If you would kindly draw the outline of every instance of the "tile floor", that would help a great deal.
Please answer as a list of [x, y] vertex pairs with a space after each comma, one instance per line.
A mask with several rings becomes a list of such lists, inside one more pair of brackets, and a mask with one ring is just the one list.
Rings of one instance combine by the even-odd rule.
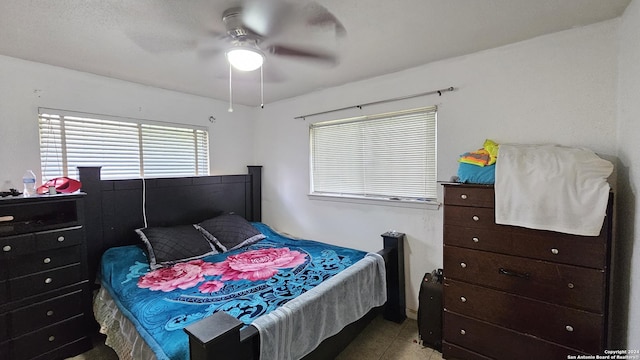
[[373, 320], [335, 360], [442, 360], [442, 354], [436, 350], [423, 346], [419, 342], [418, 328], [416, 320], [411, 319], [407, 319], [401, 324], [396, 323], [384, 320], [380, 315]]
[[[335, 360], [443, 360], [440, 352], [421, 345], [419, 341], [417, 322], [412, 319], [407, 319], [401, 324], [384, 320], [381, 316], [377, 316]], [[116, 354], [109, 348], [100, 342], [92, 350], [67, 360], [118, 360]]]

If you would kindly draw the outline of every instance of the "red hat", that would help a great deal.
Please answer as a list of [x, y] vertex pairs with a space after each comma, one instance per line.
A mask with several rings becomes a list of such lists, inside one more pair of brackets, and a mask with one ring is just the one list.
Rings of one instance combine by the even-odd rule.
[[62, 193], [71, 193], [81, 189], [81, 182], [77, 180], [66, 177], [58, 177], [60, 178], [55, 178], [48, 181], [41, 186], [37, 188], [37, 194], [45, 194], [49, 192], [49, 187], [54, 187], [57, 192]]

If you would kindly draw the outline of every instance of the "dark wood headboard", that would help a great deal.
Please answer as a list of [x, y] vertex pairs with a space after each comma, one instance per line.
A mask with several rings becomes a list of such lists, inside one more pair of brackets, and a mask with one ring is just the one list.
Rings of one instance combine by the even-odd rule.
[[224, 213], [236, 213], [251, 221], [261, 221], [261, 166], [248, 166], [248, 174], [192, 177], [114, 180], [100, 180], [100, 167], [79, 167], [79, 179], [82, 184], [82, 191], [86, 193], [85, 204], [85, 228], [87, 239], [89, 274], [94, 279], [101, 255], [110, 247], [141, 243], [134, 230], [145, 226], [143, 211], [143, 193], [144, 198], [147, 226], [167, 226], [196, 223], [208, 218]]

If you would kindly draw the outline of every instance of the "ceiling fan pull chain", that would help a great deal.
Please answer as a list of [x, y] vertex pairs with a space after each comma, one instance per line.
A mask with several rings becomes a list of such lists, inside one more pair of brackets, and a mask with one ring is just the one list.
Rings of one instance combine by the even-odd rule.
[[229, 62], [229, 105], [228, 112], [233, 112], [233, 102], [232, 83], [232, 66]]
[[260, 73], [261, 79], [260, 83], [261, 89], [261, 108], [264, 108], [264, 84], [263, 71], [264, 63], [260, 68]]

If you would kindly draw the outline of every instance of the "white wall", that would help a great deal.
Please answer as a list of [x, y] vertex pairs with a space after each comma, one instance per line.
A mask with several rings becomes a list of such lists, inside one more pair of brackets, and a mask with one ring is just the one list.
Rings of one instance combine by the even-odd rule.
[[[264, 166], [263, 221], [282, 231], [303, 237], [374, 251], [381, 247], [380, 234], [391, 229], [406, 233], [408, 238], [407, 275], [407, 307], [416, 310], [420, 280], [424, 273], [442, 265], [442, 211], [351, 203], [310, 200], [307, 196], [309, 189], [309, 156], [308, 127], [310, 122], [438, 104], [438, 180], [447, 180], [456, 173], [458, 154], [481, 147], [486, 137], [504, 143], [555, 143], [572, 146], [584, 146], [604, 155], [616, 156], [616, 41], [618, 21], [614, 20], [550, 35], [524, 42], [471, 55], [429, 64], [405, 71], [329, 89], [268, 105], [260, 114], [256, 126], [256, 162]], [[449, 87], [454, 86], [456, 90], [441, 97], [433, 96], [368, 107], [299, 120], [295, 116]], [[394, 61], [390, 58], [370, 61]]]
[[[254, 109], [236, 105], [233, 113], [227, 113], [228, 104], [224, 102], [151, 87], [9, 57], [0, 56], [0, 136], [0, 190], [7, 191], [11, 186], [22, 191], [21, 179], [25, 169], [33, 169], [40, 180], [40, 166], [37, 109], [41, 107], [179, 123], [208, 126], [210, 133], [210, 168], [212, 174], [229, 173], [246, 173], [246, 165], [253, 165], [253, 152], [252, 138]], [[214, 123], [209, 122], [210, 115], [216, 118]]]
[[618, 348], [640, 349], [640, 283], [640, 248], [637, 241], [640, 234], [640, 201], [638, 192], [640, 188], [640, 121], [640, 0], [633, 0], [622, 16], [619, 35], [618, 110], [618, 155], [619, 159], [618, 170], [618, 178], [619, 190], [616, 195], [618, 229], [617, 240], [618, 248], [615, 268], [620, 270], [616, 273], [617, 285], [614, 292], [616, 296], [614, 323], [619, 327], [618, 331], [622, 336], [615, 338]]

